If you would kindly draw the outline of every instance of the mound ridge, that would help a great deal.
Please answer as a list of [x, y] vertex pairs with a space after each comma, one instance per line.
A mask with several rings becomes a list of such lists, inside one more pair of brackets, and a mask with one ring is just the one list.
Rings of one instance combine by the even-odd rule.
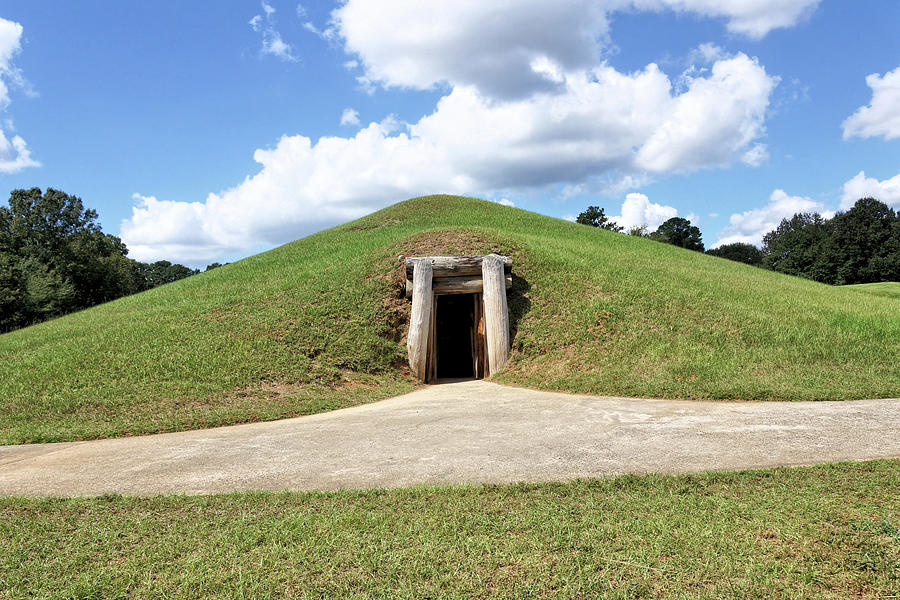
[[509, 254], [514, 257], [514, 281], [509, 308], [515, 325], [512, 357], [498, 382], [579, 393], [695, 399], [785, 400], [847, 399], [900, 396], [900, 320], [895, 299], [815, 283], [646, 240], [595, 229], [485, 201], [451, 196], [429, 196], [405, 201], [359, 219], [208, 272], [75, 314], [0, 336], [0, 443], [74, 440], [196, 428], [301, 415], [375, 400], [410, 390], [416, 385], [405, 371], [405, 308], [397, 278], [398, 254]]

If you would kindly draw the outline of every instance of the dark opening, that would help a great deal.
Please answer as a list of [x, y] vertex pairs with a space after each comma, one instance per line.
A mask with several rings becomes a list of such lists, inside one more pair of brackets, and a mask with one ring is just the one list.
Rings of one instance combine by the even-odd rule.
[[474, 350], [473, 346], [475, 319], [475, 305], [472, 294], [462, 294], [458, 295], [437, 295], [435, 339], [435, 351], [437, 378], [474, 378]]

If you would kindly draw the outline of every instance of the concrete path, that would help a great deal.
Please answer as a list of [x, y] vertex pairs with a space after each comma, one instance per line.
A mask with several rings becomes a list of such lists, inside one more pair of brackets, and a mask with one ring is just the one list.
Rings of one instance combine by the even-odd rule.
[[197, 431], [84, 442], [0, 447], [0, 495], [63, 495], [209, 493], [239, 490], [297, 490], [409, 486], [413, 485], [560, 480], [625, 473], [669, 473], [817, 463], [827, 461], [900, 457], [900, 400], [775, 403], [668, 401], [577, 396], [511, 388], [477, 380], [432, 386], [382, 402], [307, 417]]

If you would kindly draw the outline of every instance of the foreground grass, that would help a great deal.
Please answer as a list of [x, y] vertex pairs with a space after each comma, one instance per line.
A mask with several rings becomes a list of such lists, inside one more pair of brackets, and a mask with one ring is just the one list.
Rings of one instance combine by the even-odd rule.
[[877, 283], [861, 284], [850, 285], [846, 287], [870, 294], [896, 299], [900, 299], [900, 282], [881, 282]]
[[332, 493], [260, 493], [197, 497], [62, 499], [0, 499], [0, 598], [108, 598], [293, 597], [422, 598], [426, 597], [783, 598], [886, 598], [900, 593], [900, 460], [682, 476], [631, 476], [573, 483]]
[[791, 277], [651, 241], [599, 230], [483, 201], [454, 197], [427, 197], [398, 204], [358, 220], [224, 267], [82, 312], [0, 336], [0, 443], [58, 441], [176, 430], [289, 416], [378, 399], [413, 389], [414, 384], [403, 372], [405, 323], [399, 318], [391, 280], [400, 252], [466, 253], [509, 252], [515, 261], [510, 307], [515, 332], [511, 362], [498, 381], [539, 388], [585, 393], [674, 398], [768, 400], [845, 399], [900, 396], [900, 313], [895, 300]]

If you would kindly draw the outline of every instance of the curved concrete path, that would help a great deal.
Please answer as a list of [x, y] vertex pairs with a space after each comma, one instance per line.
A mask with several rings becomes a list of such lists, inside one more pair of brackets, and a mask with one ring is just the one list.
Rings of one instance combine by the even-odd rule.
[[197, 431], [83, 442], [0, 447], [0, 495], [63, 495], [209, 493], [242, 490], [297, 490], [409, 486], [413, 485], [560, 480], [624, 473], [668, 473], [803, 464], [831, 461], [900, 457], [900, 400], [772, 403], [666, 401], [566, 395], [507, 387], [483, 381], [468, 381], [427, 387], [412, 393], [372, 404], [307, 417]]

